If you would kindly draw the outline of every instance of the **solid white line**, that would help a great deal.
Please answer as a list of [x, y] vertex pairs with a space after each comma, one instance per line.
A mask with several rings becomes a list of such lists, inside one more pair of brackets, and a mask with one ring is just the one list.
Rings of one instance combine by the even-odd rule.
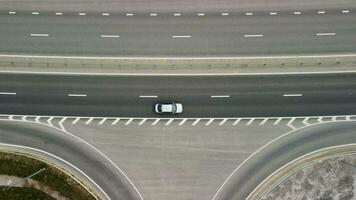
[[56, 12], [55, 15], [60, 16], [64, 14], [61, 12]]
[[118, 38], [121, 36], [117, 35], [100, 35], [101, 38]]
[[325, 14], [327, 12], [323, 11], [318, 11], [318, 14]]
[[154, 95], [140, 95], [139, 98], [158, 98], [158, 96]]
[[316, 36], [334, 36], [337, 34], [335, 33], [317, 33]]
[[299, 93], [300, 94], [283, 94], [283, 97], [300, 97], [303, 95]]
[[223, 119], [219, 124], [219, 126], [223, 126], [221, 125], [225, 124], [225, 122], [229, 119]]
[[159, 14], [155, 13], [151, 13], [150, 16], [157, 16]]
[[111, 14], [109, 13], [102, 13], [102, 16], [109, 16]]
[[47, 37], [50, 35], [48, 34], [30, 34], [31, 37]]
[[132, 13], [126, 13], [126, 16], [134, 16], [134, 14]]
[[146, 120], [147, 122], [147, 118], [143, 119], [139, 122], [139, 124], [137, 125], [141, 126]]
[[247, 16], [252, 16], [254, 14], [251, 12], [249, 12], [244, 14]]
[[174, 13], [173, 16], [181, 16], [181, 14], [179, 13]]
[[172, 35], [174, 36], [170, 36], [173, 38], [191, 38], [191, 35]]
[[156, 119], [152, 124], [152, 125], [156, 125], [160, 120], [161, 119]]
[[111, 125], [116, 125], [120, 120], [120, 118], [116, 118], [112, 123]]
[[351, 12], [348, 10], [342, 10], [342, 13], [346, 14]]
[[133, 118], [130, 118], [125, 124], [125, 125], [129, 125], [133, 120]]
[[213, 117], [212, 119], [208, 119], [210, 120], [204, 125], [208, 126], [214, 121]]
[[104, 118], [97, 124], [102, 125], [104, 123], [106, 123], [104, 122], [108, 119], [106, 118]]
[[196, 15], [201, 16], [205, 16], [205, 13], [199, 13]]
[[183, 119], [178, 125], [180, 126], [184, 124], [187, 120], [187, 118]]
[[165, 125], [168, 126], [170, 123], [171, 125], [171, 122], [175, 119], [173, 118], [172, 118], [168, 120]]
[[9, 11], [9, 14], [13, 15], [17, 13], [14, 11]]
[[255, 119], [256, 118], [252, 118], [245, 124], [248, 126], [252, 124]]
[[78, 13], [79, 16], [85, 16], [87, 14], [85, 13]]
[[278, 118], [273, 124], [273, 125], [277, 125], [282, 119], [283, 118]]
[[192, 126], [194, 126], [202, 119], [199, 118], [195, 120], [192, 124]]
[[85, 123], [86, 125], [90, 123], [91, 123], [91, 121], [95, 118], [89, 118]]
[[32, 15], [39, 15], [39, 12], [32, 12]]
[[241, 120], [241, 118], [236, 119], [235, 121], [232, 125], [234, 126], [238, 124]]
[[16, 95], [18, 93], [10, 92], [0, 92], [0, 95]]
[[245, 38], [256, 37], [263, 37], [263, 34], [254, 34], [250, 35], [244, 35]]
[[268, 14], [273, 15], [277, 15], [277, 12], [271, 12]]
[[87, 97], [87, 94], [68, 94], [69, 97]]
[[296, 11], [292, 13], [295, 15], [301, 15], [301, 12], [300, 11]]
[[209, 97], [214, 98], [228, 98], [231, 96], [229, 95], [212, 95]]
[[76, 124], [80, 119], [80, 117], [76, 117], [78, 118], [74, 118], [76, 119], [72, 121], [72, 124]]
[[230, 14], [228, 13], [221, 13], [222, 16], [228, 16]]

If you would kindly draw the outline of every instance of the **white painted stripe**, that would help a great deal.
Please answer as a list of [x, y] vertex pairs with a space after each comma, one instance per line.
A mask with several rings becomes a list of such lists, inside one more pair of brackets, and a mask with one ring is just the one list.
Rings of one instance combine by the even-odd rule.
[[346, 14], [351, 12], [348, 10], [342, 10], [342, 13]]
[[256, 118], [252, 118], [245, 124], [248, 126], [252, 124], [255, 119]]
[[191, 38], [191, 35], [172, 35], [174, 36], [170, 36], [173, 38]]
[[50, 117], [47, 121], [48, 124], [52, 127], [53, 127], [53, 125], [51, 121], [52, 121], [54, 117]]
[[90, 123], [91, 123], [91, 120], [92, 122], [94, 118], [89, 118], [85, 123], [86, 125]]
[[64, 15], [63, 14], [62, 12], [56, 12], [55, 15], [60, 16]]
[[244, 14], [247, 16], [252, 16], [254, 14], [251, 12], [249, 12]]
[[85, 13], [81, 13], [83, 12], [77, 14], [80, 16], [85, 16], [87, 14]]
[[140, 95], [139, 98], [158, 98], [158, 96], [154, 95]]
[[134, 14], [132, 13], [126, 13], [126, 16], [134, 16]]
[[332, 121], [337, 121], [337, 116], [333, 116], [332, 119]]
[[182, 120], [178, 125], [180, 126], [184, 124], [187, 120], [186, 118]]
[[323, 11], [318, 11], [318, 14], [325, 14], [327, 12]]
[[150, 16], [157, 16], [159, 14], [155, 13], [151, 13]]
[[152, 125], [156, 125], [160, 120], [161, 119], [156, 119], [152, 124]]
[[295, 15], [299, 15], [303, 14], [299, 11], [296, 11], [292, 13]]
[[120, 120], [120, 118], [116, 118], [112, 123], [111, 125], [116, 125]]
[[347, 116], [346, 115], [345, 120], [350, 121], [351, 121], [351, 116]]
[[222, 16], [228, 16], [230, 14], [228, 13], [221, 13]]
[[102, 13], [102, 16], [110, 16], [110, 13]]
[[195, 120], [192, 124], [192, 126], [195, 126], [201, 119], [199, 119], [199, 118]]
[[283, 97], [300, 97], [303, 95], [299, 93], [297, 94], [283, 94]]
[[175, 119], [173, 118], [172, 118], [168, 120], [165, 125], [168, 126], [170, 123], [171, 125], [171, 122]]
[[76, 124], [80, 119], [80, 117], [76, 117], [78, 118], [74, 118], [76, 119], [72, 121], [72, 124]]
[[0, 92], [0, 95], [15, 95], [18, 93], [12, 92]]
[[32, 15], [39, 15], [39, 12], [32, 12]]
[[35, 122], [38, 123], [40, 123], [40, 118], [42, 117], [38, 116], [35, 118]]
[[261, 121], [259, 125], [263, 125], [267, 122], [268, 118], [265, 118], [265, 119]]
[[205, 125], [208, 126], [215, 120], [213, 118], [209, 120]]
[[172, 15], [177, 16], [181, 16], [181, 14], [179, 13], [175, 13]]
[[323, 121], [323, 117], [320, 117], [316, 120], [320, 123], [324, 122]]
[[205, 16], [205, 13], [199, 13], [196, 15], [201, 16]]
[[67, 118], [68, 117], [63, 117], [58, 123], [60, 127], [61, 130], [65, 132], [66, 132], [66, 130], [63, 125], [63, 123]]
[[69, 97], [87, 97], [87, 94], [68, 94]]
[[48, 34], [30, 34], [31, 37], [47, 37], [50, 35]]
[[209, 97], [214, 98], [228, 98], [231, 96], [229, 95], [212, 95]]
[[129, 125], [133, 120], [133, 118], [130, 118], [125, 124], [125, 125]]
[[23, 116], [21, 119], [24, 121], [27, 121], [27, 116]]
[[104, 118], [97, 124], [101, 125], [104, 124], [107, 119], [108, 118]]
[[295, 120], [297, 118], [291, 118], [289, 122], [288, 121], [287, 125], [294, 130], [297, 128], [292, 125], [292, 124]]
[[14, 11], [9, 11], [9, 14], [13, 15], [17, 13]]
[[309, 125], [311, 124], [309, 122], [308, 124], [309, 117], [305, 117], [307, 118], [303, 118], [305, 119], [301, 122], [304, 124], [308, 126]]
[[268, 14], [273, 15], [277, 15], [277, 12], [271, 12]]
[[241, 118], [236, 119], [235, 121], [232, 125], [234, 126], [238, 124], [241, 120]]
[[222, 120], [219, 124], [219, 126], [221, 126], [225, 124], [225, 122], [229, 119], [226, 118]]
[[141, 126], [146, 120], [147, 122], [147, 118], [143, 119], [139, 122], [139, 124], [137, 125]]
[[273, 124], [273, 125], [277, 125], [282, 119], [283, 118], [278, 118]]
[[335, 33], [317, 33], [316, 36], [334, 36], [337, 34]]
[[263, 34], [253, 34], [249, 35], [244, 35], [245, 38], [256, 37], [263, 37]]
[[13, 118], [14, 116], [13, 115], [9, 115], [8, 118], [10, 120], [15, 120]]
[[101, 38], [118, 38], [121, 36], [117, 35], [100, 35]]

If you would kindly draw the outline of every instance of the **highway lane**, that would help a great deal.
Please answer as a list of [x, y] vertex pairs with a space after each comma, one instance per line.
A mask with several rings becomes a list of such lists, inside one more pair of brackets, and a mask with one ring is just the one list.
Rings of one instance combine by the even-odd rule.
[[[0, 121], [0, 143], [12, 144], [39, 149], [61, 158], [78, 168], [91, 178], [98, 185], [103, 189], [110, 199], [114, 200], [118, 199], [139, 200], [140, 198], [126, 179], [112, 164], [97, 152], [81, 141], [63, 132], [44, 126], [38, 126], [38, 124], [9, 121]], [[88, 180], [81, 180], [87, 182], [91, 182]], [[97, 187], [95, 191], [99, 191]], [[49, 158], [51, 161], [53, 158]], [[92, 184], [93, 187], [96, 187]]]
[[0, 10], [0, 53], [5, 54], [42, 54], [61, 55], [116, 56], [185, 57], [236, 56], [294, 54], [328, 54], [356, 52], [356, 28], [355, 23], [356, 13], [353, 8], [321, 9], [311, 10], [268, 10], [251, 12], [247, 10], [238, 12], [204, 12], [204, 16], [199, 16], [199, 12], [154, 12], [155, 16], [151, 16], [152, 12], [112, 12], [107, 16], [103, 16], [103, 12], [87, 12], [83, 11], [71, 12], [63, 12], [59, 15], [52, 11], [37, 12], [36, 10], [16, 11]]
[[[340, 74], [281, 75], [235, 76], [101, 76], [79, 75], [52, 75], [16, 74], [2, 73], [0, 77], [0, 113], [4, 114], [49, 115], [97, 116], [142, 117], [157, 117], [153, 111], [153, 105], [157, 102], [164, 102], [177, 101], [184, 104], [184, 113], [176, 117], [262, 117], [337, 115], [356, 114], [356, 73]], [[168, 114], [161, 117], [173, 117]]]
[[299, 130], [278, 140], [265, 148], [263, 150], [256, 154], [249, 160], [237, 171], [213, 200], [246, 199], [249, 194], [266, 178], [276, 170], [291, 161], [306, 154], [320, 149], [338, 145], [351, 144], [356, 142], [356, 133], [355, 135], [356, 126], [356, 122], [341, 122], [339, 123], [320, 124], [308, 128]]

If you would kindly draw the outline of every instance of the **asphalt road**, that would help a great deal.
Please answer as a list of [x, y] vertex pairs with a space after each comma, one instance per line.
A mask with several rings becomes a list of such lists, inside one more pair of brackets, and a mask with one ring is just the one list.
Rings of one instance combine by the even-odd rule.
[[[68, 12], [56, 11], [45, 11], [37, 12], [36, 8], [30, 11], [0, 9], [0, 53], [5, 54], [36, 54], [106, 56], [163, 57], [197, 57], [226, 56], [272, 55], [287, 54], [328, 54], [356, 52], [356, 28], [355, 24], [356, 12], [349, 7], [333, 9], [298, 9], [253, 11], [251, 15], [246, 15], [250, 10], [243, 11], [179, 12], [169, 11], [161, 12], [139, 11], [141, 12], [130, 11], [110, 12], [108, 16], [103, 16], [104, 12], [96, 11], [88, 12], [81, 10]], [[56, 16], [55, 12], [62, 12]], [[154, 13], [158, 16], [149, 16]], [[175, 17], [174, 14], [181, 14]], [[199, 15], [203, 12], [204, 16]]]
[[267, 177], [276, 170], [291, 161], [306, 154], [316, 150], [332, 146], [356, 143], [356, 133], [355, 135], [356, 126], [356, 122], [341, 122], [339, 123], [321, 124], [297, 131], [294, 133], [278, 140], [253, 157], [240, 168], [232, 177], [223, 188], [215, 200], [246, 199], [249, 194]]
[[[158, 117], [153, 111], [153, 105], [157, 102], [169, 102], [174, 101], [183, 103], [184, 113], [175, 117], [264, 117], [336, 115], [347, 115], [356, 114], [356, 73], [340, 74], [281, 75], [235, 76], [101, 76], [79, 75], [52, 75], [18, 74], [2, 73], [0, 77], [0, 114], [10, 114], [75, 116], [134, 117]], [[157, 96], [157, 98], [141, 98], [147, 96]], [[163, 115], [162, 117], [173, 117], [170, 115]]]

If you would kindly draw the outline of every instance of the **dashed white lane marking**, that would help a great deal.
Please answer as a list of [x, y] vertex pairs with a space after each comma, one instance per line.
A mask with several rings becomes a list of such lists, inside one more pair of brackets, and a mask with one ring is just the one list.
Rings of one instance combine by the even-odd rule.
[[104, 118], [97, 124], [101, 125], [104, 124], [107, 119], [108, 118]]
[[15, 15], [17, 13], [14, 11], [9, 11], [10, 16], [11, 15]]
[[283, 94], [283, 97], [300, 97], [303, 95], [299, 93], [297, 94]]
[[291, 118], [289, 122], [288, 121], [287, 125], [294, 130], [297, 128], [292, 125], [292, 124], [296, 118]]
[[110, 16], [110, 13], [102, 13], [102, 16]]
[[87, 97], [87, 94], [68, 94], [69, 97]]
[[327, 12], [323, 11], [319, 11], [316, 13], [321, 14], [325, 14]]
[[201, 119], [196, 119], [192, 124], [192, 126], [195, 126], [200, 120]]
[[350, 11], [348, 10], [342, 10], [342, 13], [345, 14], [350, 13]]
[[201, 16], [205, 16], [205, 13], [199, 13], [196, 15]]
[[215, 120], [213, 118], [209, 120], [205, 125], [208, 126]]
[[62, 12], [56, 12], [55, 15], [60, 16], [64, 15], [63, 14]]
[[130, 118], [125, 124], [125, 125], [129, 125], [133, 120], [133, 118]]
[[214, 98], [228, 98], [231, 96], [229, 95], [212, 95], [209, 97]]
[[277, 125], [282, 119], [283, 118], [278, 118], [273, 124], [273, 125]]
[[48, 34], [30, 34], [31, 37], [47, 37], [50, 35]]
[[296, 11], [292, 13], [295, 15], [299, 15], [303, 14], [299, 11]]
[[189, 35], [174, 35], [170, 37], [174, 38], [190, 38], [193, 36]]
[[267, 122], [268, 118], [265, 118], [265, 119], [261, 121], [259, 125], [260, 125], [260, 126], [265, 124]]
[[118, 38], [121, 36], [117, 35], [100, 35], [101, 38]]
[[0, 92], [0, 95], [16, 95], [16, 93], [14, 92]]
[[172, 123], [170, 122], [173, 122], [174, 118], [172, 118], [168, 120], [165, 125], [167, 126]]
[[234, 126], [238, 124], [241, 120], [241, 118], [236, 119], [235, 121], [232, 125]]
[[181, 16], [181, 14], [179, 13], [174, 13], [173, 16]]
[[248, 12], [244, 14], [247, 16], [252, 16], [254, 14], [252, 12]]
[[245, 124], [248, 126], [252, 124], [255, 119], [253, 118], [252, 118]]
[[186, 118], [182, 120], [178, 125], [180, 126], [184, 124], [187, 120]]
[[245, 38], [249, 38], [262, 37], [265, 35], [261, 34], [247, 34], [249, 35], [244, 35]]
[[140, 127], [143, 123], [147, 121], [147, 118], [143, 119], [139, 122], [138, 126], [139, 125]]
[[111, 125], [116, 125], [120, 120], [120, 118], [116, 118], [112, 123]]
[[91, 123], [91, 121], [95, 118], [89, 118], [85, 123], [86, 125], [90, 123]]
[[53, 125], [51, 121], [52, 121], [54, 117], [50, 117], [47, 121], [48, 124], [53, 127]]
[[152, 125], [156, 125], [160, 120], [161, 119], [156, 119], [152, 124]]
[[32, 15], [39, 15], [39, 12], [32, 12]]
[[80, 16], [85, 16], [87, 14], [82, 12], [77, 14]]
[[271, 12], [268, 14], [273, 15], [277, 15], [277, 12]]
[[220, 126], [224, 125], [227, 120], [228, 119], [224, 119], [219, 123], [219, 127]]
[[309, 117], [305, 117], [307, 118], [303, 119], [302, 123], [308, 126], [309, 125], [311, 124], [309, 122], [308, 124]]
[[317, 33], [316, 36], [334, 36], [337, 34], [335, 33]]
[[132, 13], [126, 13], [126, 16], [134, 16], [134, 14]]
[[158, 16], [158, 14], [156, 13], [150, 13], [150, 16]]
[[140, 95], [139, 98], [158, 98], [158, 96], [156, 95]]
[[221, 13], [222, 16], [228, 16], [230, 14], [228, 13]]
[[78, 118], [74, 118], [76, 119], [72, 121], [72, 124], [76, 124], [80, 119], [80, 117], [76, 117]]

